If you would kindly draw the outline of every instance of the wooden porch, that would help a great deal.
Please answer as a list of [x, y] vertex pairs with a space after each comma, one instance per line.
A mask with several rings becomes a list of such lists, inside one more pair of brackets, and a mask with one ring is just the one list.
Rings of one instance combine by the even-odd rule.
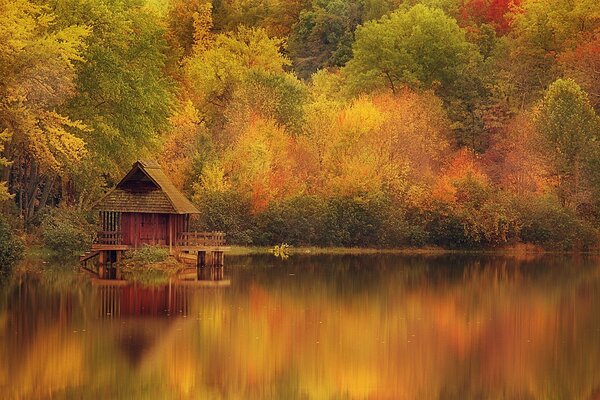
[[[173, 242], [167, 244], [160, 242], [143, 244], [146, 245], [151, 245], [170, 249], [172, 254], [176, 254], [181, 252], [198, 251], [226, 251], [230, 249], [225, 244], [225, 233], [221, 232], [181, 232]], [[129, 250], [142, 247], [142, 245], [124, 244], [122, 232], [118, 231], [99, 231], [95, 241], [92, 245], [92, 251], [103, 250]]]
[[90, 250], [80, 256], [80, 262], [83, 268], [97, 274], [102, 279], [121, 279], [120, 262], [125, 251], [151, 245], [169, 249], [170, 253], [185, 264], [191, 264], [196, 267], [199, 280], [205, 273], [205, 267], [215, 267], [222, 270], [224, 263], [224, 252], [230, 249], [225, 246], [225, 234], [221, 232], [181, 232], [173, 243], [166, 244], [160, 242], [154, 243], [135, 244], [124, 243], [123, 236], [120, 231], [100, 231]]

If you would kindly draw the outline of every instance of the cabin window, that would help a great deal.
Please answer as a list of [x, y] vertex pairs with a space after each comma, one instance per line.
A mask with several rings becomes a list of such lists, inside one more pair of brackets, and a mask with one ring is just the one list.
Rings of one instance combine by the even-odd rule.
[[107, 232], [116, 232], [120, 231], [121, 227], [121, 212], [114, 212], [104, 211], [100, 213], [100, 221], [101, 230]]

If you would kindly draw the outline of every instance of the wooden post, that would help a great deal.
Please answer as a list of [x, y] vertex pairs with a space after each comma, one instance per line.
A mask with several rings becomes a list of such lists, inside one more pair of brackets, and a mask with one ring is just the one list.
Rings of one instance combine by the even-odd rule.
[[172, 225], [172, 217], [169, 213], [168, 217], [169, 235], [169, 251], [171, 255], [173, 254], [172, 243], [173, 232]]
[[206, 265], [206, 252], [204, 251], [198, 251], [197, 258], [197, 263], [198, 267], [204, 268]]
[[121, 280], [121, 267], [122, 251], [118, 250], [116, 252], [116, 274], [115, 279]]
[[100, 251], [99, 256], [99, 260], [98, 275], [100, 279], [104, 279], [105, 277], [105, 261], [106, 257], [105, 255], [105, 251]]

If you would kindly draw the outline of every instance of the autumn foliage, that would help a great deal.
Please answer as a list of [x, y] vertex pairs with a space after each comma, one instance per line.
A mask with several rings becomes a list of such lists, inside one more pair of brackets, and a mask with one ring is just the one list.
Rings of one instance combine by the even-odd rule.
[[173, 180], [203, 211], [196, 228], [226, 230], [233, 242], [261, 244], [286, 241], [295, 244], [395, 247], [434, 244], [450, 247], [502, 247], [525, 241], [557, 248], [594, 247], [600, 220], [599, 133], [599, 5], [596, 1], [524, 0], [412, 1], [269, 0], [212, 2], [205, 0], [159, 2], [136, 0], [50, 0], [43, 5], [25, 0], [0, 2], [0, 113], [0, 165], [2, 169], [0, 199], [14, 202], [13, 213], [29, 229], [34, 229], [48, 208], [62, 205], [87, 210], [137, 158], [157, 158]]

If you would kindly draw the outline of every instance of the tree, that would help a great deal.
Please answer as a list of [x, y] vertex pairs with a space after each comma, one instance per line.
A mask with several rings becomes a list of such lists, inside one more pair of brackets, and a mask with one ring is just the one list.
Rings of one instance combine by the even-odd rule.
[[[201, 114], [206, 117], [208, 128], [218, 132], [216, 139], [222, 134], [223, 127], [227, 122], [225, 114], [233, 99], [237, 99], [240, 94], [239, 90], [252, 77], [264, 77], [284, 74], [284, 67], [291, 63], [281, 52], [283, 41], [277, 38], [270, 38], [263, 29], [254, 29], [241, 27], [235, 32], [216, 35], [209, 48], [204, 51], [194, 53], [184, 61], [186, 94]], [[284, 83], [290, 83], [289, 79], [284, 79]]]
[[461, 5], [460, 12], [460, 19], [462, 24], [467, 25], [473, 24], [477, 27], [483, 25], [487, 25], [492, 26], [498, 35], [506, 34], [509, 30], [510, 24], [510, 14], [514, 8], [520, 5], [521, 0], [468, 0]]
[[159, 161], [169, 175], [174, 185], [179, 188], [189, 192], [194, 179], [203, 169], [204, 164], [213, 158], [213, 144], [209, 133], [199, 113], [189, 100], [181, 105], [169, 119], [170, 126], [165, 134], [162, 149], [159, 155]]
[[351, 48], [356, 27], [363, 22], [363, 0], [351, 0], [347, 1], [339, 0], [314, 0], [310, 9], [301, 12], [298, 21], [294, 26], [290, 35], [288, 49], [295, 70], [303, 78], [307, 78], [319, 69], [330, 67], [341, 67], [350, 59], [352, 52]]
[[159, 143], [158, 133], [167, 127], [173, 104], [173, 82], [164, 74], [168, 60], [166, 56], [167, 47], [165, 30], [158, 14], [137, 0], [53, 0], [51, 4], [57, 15], [59, 24], [85, 24], [94, 28], [87, 41], [87, 48], [83, 56], [89, 61], [77, 67], [76, 95], [65, 108], [69, 115], [86, 122], [92, 131], [82, 136], [88, 144], [90, 155], [83, 170], [92, 169], [94, 175], [106, 174], [113, 177], [119, 176], [137, 159], [148, 155]]
[[[7, 182], [0, 182], [0, 202], [11, 198], [12, 197], [8, 190]], [[9, 141], [10, 137], [8, 130], [4, 130], [6, 131], [0, 133], [0, 154], [2, 154], [5, 146], [5, 142]], [[5, 168], [10, 166], [10, 161], [3, 157], [0, 157], [0, 166]]]
[[586, 194], [583, 173], [586, 165], [592, 158], [597, 157], [600, 120], [590, 103], [586, 93], [572, 79], [558, 79], [547, 90], [536, 117], [536, 123], [539, 130], [549, 143], [548, 149], [554, 166], [554, 171], [559, 183], [559, 194], [566, 205], [574, 208], [584, 201]]
[[344, 69], [353, 88], [360, 90], [371, 89], [379, 87], [386, 87], [395, 93], [403, 85], [427, 88], [434, 88], [438, 85], [448, 87], [463, 73], [466, 67], [477, 55], [475, 47], [466, 40], [465, 33], [453, 18], [446, 16], [443, 11], [421, 5], [417, 5], [407, 10], [399, 10], [376, 21], [368, 22], [356, 30], [356, 40], [353, 46], [353, 57]]
[[263, 29], [271, 36], [284, 37], [288, 35], [300, 12], [307, 7], [310, 0], [220, 0], [213, 1], [215, 26], [219, 32], [234, 31], [240, 26], [244, 26]]
[[168, 23], [168, 29], [167, 33], [170, 44], [178, 48], [182, 56], [187, 56], [191, 53], [194, 46], [205, 46], [208, 35], [213, 26], [211, 11], [212, 11], [212, 4], [206, 0], [195, 0], [191, 1], [185, 0], [174, 0], [170, 5], [167, 17]]
[[81, 137], [87, 130], [85, 125], [61, 112], [65, 104], [75, 93], [76, 70], [84, 60], [83, 55], [85, 48], [84, 39], [89, 35], [89, 29], [83, 25], [67, 24], [62, 26], [56, 22], [56, 17], [46, 9], [25, 0], [4, 1], [0, 2], [0, 52], [0, 130], [3, 134], [4, 158], [9, 162], [2, 162], [2, 181], [9, 181], [9, 191], [13, 193], [25, 222], [29, 222], [45, 205], [59, 175], [65, 175], [72, 171], [85, 154], [85, 144]]
[[522, 197], [534, 195], [541, 195], [547, 192], [551, 191], [552, 183], [548, 158], [545, 153], [545, 140], [535, 126], [531, 112], [525, 112], [516, 116], [508, 123], [506, 127], [493, 136], [491, 146], [483, 156], [487, 173], [497, 186], [504, 190], [508, 191]]
[[591, 103], [595, 107], [597, 111], [600, 110], [600, 31], [599, 29], [590, 40], [579, 43], [574, 49], [564, 52], [559, 56], [558, 60], [562, 70], [564, 70], [565, 74], [573, 79], [589, 94]]
[[497, 67], [511, 72], [508, 78], [516, 89], [515, 95], [519, 97], [524, 106], [529, 105], [536, 101], [553, 81], [560, 76], [557, 60], [561, 53], [569, 51], [578, 44], [585, 42], [588, 36], [600, 27], [600, 3], [595, 0], [564, 1], [560, 0], [528, 0], [514, 10], [510, 33], [507, 38], [506, 44], [508, 51], [503, 60], [505, 62]]
[[254, 211], [262, 210], [274, 199], [284, 198], [299, 191], [300, 183], [297, 179], [294, 169], [295, 165], [293, 155], [293, 140], [284, 129], [271, 120], [255, 117], [245, 128], [233, 144], [223, 156], [224, 170], [240, 193], [250, 196]]

